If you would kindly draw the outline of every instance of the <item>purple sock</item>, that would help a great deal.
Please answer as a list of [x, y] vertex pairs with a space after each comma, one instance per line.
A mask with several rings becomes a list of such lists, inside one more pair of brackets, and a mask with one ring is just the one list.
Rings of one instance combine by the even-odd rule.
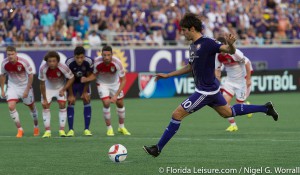
[[67, 116], [69, 128], [69, 130], [73, 130], [74, 115], [74, 106], [72, 105], [68, 105], [67, 110]]
[[169, 125], [166, 129], [162, 136], [157, 145], [160, 151], [163, 149], [163, 148], [167, 143], [176, 133], [180, 126], [181, 121], [177, 120], [173, 118], [172, 118], [169, 124]]
[[85, 104], [84, 107], [84, 117], [85, 125], [85, 129], [89, 129], [90, 122], [91, 118], [91, 108], [90, 104]]
[[250, 105], [240, 104], [236, 104], [231, 107], [232, 111], [232, 116], [245, 115], [245, 114], [261, 112], [266, 113], [268, 109], [265, 105]]

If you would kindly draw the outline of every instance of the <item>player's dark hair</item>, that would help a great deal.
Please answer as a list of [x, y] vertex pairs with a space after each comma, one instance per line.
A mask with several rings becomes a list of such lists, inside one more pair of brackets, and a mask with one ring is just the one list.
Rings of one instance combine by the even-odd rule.
[[102, 52], [107, 51], [113, 52], [112, 51], [112, 47], [110, 46], [105, 46], [102, 48]]
[[12, 51], [16, 52], [16, 48], [12, 46], [7, 46], [6, 51], [7, 52], [8, 51]]
[[77, 46], [74, 51], [74, 55], [81, 55], [81, 54], [85, 55], [85, 51], [84, 47], [80, 46]]
[[226, 46], [227, 42], [226, 39], [223, 37], [218, 37], [217, 40], [223, 44], [225, 44]]
[[203, 25], [199, 15], [192, 13], [186, 13], [182, 19], [180, 21], [180, 25], [181, 27], [186, 28], [190, 30], [193, 26], [197, 32], [201, 32], [203, 28]]
[[59, 54], [55, 51], [49, 51], [44, 57], [44, 61], [46, 61], [47, 62], [49, 58], [55, 57], [56, 58], [58, 62], [60, 62], [60, 58]]

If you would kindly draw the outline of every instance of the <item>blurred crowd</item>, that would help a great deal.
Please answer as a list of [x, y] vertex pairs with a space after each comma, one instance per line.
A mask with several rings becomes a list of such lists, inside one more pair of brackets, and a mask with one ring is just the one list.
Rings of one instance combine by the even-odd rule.
[[179, 22], [184, 13], [189, 12], [200, 14], [204, 25], [203, 32], [207, 36], [216, 38], [227, 33], [232, 33], [238, 36], [238, 44], [245, 45], [300, 44], [300, 0], [0, 0], [0, 46], [4, 46], [13, 45], [17, 47], [68, 46], [83, 45], [87, 47], [95, 47], [106, 44], [117, 46], [151, 46], [174, 45], [182, 45], [186, 44], [185, 40], [180, 34], [180, 29]]

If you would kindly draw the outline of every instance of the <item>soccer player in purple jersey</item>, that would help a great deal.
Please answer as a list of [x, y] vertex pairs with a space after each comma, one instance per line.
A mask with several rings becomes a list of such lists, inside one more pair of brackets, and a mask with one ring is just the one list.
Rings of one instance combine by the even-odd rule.
[[231, 107], [226, 101], [220, 92], [219, 82], [216, 78], [214, 73], [215, 69], [215, 57], [216, 53], [224, 52], [227, 53], [234, 54], [236, 49], [234, 43], [236, 40], [235, 36], [230, 34], [226, 36], [227, 44], [226, 46], [215, 40], [202, 35], [201, 33], [202, 27], [202, 23], [198, 15], [191, 13], [186, 13], [179, 23], [182, 29], [182, 33], [187, 40], [191, 40], [193, 43], [191, 44], [189, 49], [190, 53], [189, 64], [179, 70], [177, 70], [167, 74], [157, 74], [155, 79], [167, 78], [192, 72], [194, 77], [196, 87], [195, 92], [180, 104], [175, 110], [172, 115], [171, 121], [157, 144], [150, 146], [144, 146], [143, 148], [146, 152], [154, 157], [157, 157], [167, 143], [175, 134], [179, 128], [181, 122], [185, 117], [207, 105], [216, 110], [219, 114], [221, 116], [225, 118], [233, 117], [250, 113], [262, 112], [272, 117], [276, 122], [278, 119], [278, 114], [270, 101], [264, 105], [254, 105], [236, 104]]
[[82, 133], [86, 136], [92, 136], [92, 134], [89, 128], [91, 117], [90, 93], [90, 83], [81, 83], [80, 81], [81, 77], [90, 75], [92, 72], [94, 63], [92, 59], [86, 56], [85, 55], [85, 49], [81, 46], [79, 46], [75, 48], [74, 53], [74, 57], [66, 59], [66, 64], [71, 70], [75, 76], [75, 80], [71, 87], [68, 90], [68, 103], [67, 114], [68, 118], [69, 132], [67, 133], [67, 137], [72, 137], [75, 135], [73, 127], [74, 115], [74, 107], [76, 99], [76, 95], [79, 94], [84, 104], [84, 116], [85, 126], [84, 133]]

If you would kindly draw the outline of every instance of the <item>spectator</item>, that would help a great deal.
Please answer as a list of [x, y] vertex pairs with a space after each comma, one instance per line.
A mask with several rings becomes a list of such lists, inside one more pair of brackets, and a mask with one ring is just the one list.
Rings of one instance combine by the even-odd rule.
[[61, 19], [66, 20], [67, 18], [68, 8], [69, 4], [68, 1], [70, 0], [56, 0], [58, 1], [58, 5], [60, 13], [59, 14], [61, 18]]
[[174, 19], [170, 18], [172, 19], [169, 19], [167, 24], [165, 25], [163, 33], [164, 33], [164, 36], [167, 44], [170, 45], [175, 45], [177, 44], [176, 41], [179, 35], [179, 31], [177, 26], [174, 22]]
[[76, 26], [78, 22], [79, 18], [79, 12], [80, 8], [76, 1], [77, 0], [72, 0], [72, 3], [69, 5], [68, 10], [68, 25], [71, 26]]
[[153, 39], [158, 46], [163, 46], [164, 42], [164, 37], [163, 39], [162, 31], [161, 30], [157, 30], [153, 32], [154, 34]]
[[6, 46], [13, 46], [13, 32], [11, 31], [9, 31], [8, 34], [5, 39]]
[[75, 30], [77, 33], [80, 32], [82, 37], [83, 39], [85, 35], [88, 30], [88, 28], [85, 24], [83, 19], [80, 19], [79, 22], [76, 27]]
[[255, 42], [256, 44], [262, 46], [260, 45], [264, 45], [264, 40], [263, 35], [260, 31], [257, 36], [255, 38]]
[[43, 28], [44, 33], [45, 32], [48, 32], [51, 25], [52, 26], [54, 24], [55, 20], [55, 18], [53, 14], [51, 13], [49, 13], [48, 7], [44, 7], [43, 10], [43, 14], [41, 16], [40, 24]]
[[28, 46], [26, 47], [30, 46], [30, 47], [34, 45], [35, 39], [35, 32], [32, 30], [31, 30], [25, 40], [26, 42], [25, 46]]
[[3, 36], [0, 35], [0, 47], [5, 47], [6, 45], [5, 40], [4, 42]]
[[73, 37], [72, 40], [72, 46], [74, 47], [78, 46], [83, 45], [82, 34], [79, 32], [78, 31], [76, 37]]
[[40, 32], [35, 38], [35, 47], [37, 47], [46, 46], [48, 41], [47, 42], [47, 38], [44, 36], [43, 32]]
[[59, 8], [56, 2], [56, 0], [50, 0], [49, 14], [50, 13], [52, 13], [54, 16], [56, 20], [57, 18], [58, 17], [60, 13]]
[[94, 48], [99, 47], [100, 47], [101, 43], [102, 42], [100, 37], [96, 34], [96, 31], [92, 31], [90, 35], [88, 37], [89, 45]]
[[34, 18], [32, 13], [31, 12], [29, 8], [27, 8], [25, 13], [24, 14], [24, 24], [26, 29], [30, 30], [33, 24], [33, 22]]

